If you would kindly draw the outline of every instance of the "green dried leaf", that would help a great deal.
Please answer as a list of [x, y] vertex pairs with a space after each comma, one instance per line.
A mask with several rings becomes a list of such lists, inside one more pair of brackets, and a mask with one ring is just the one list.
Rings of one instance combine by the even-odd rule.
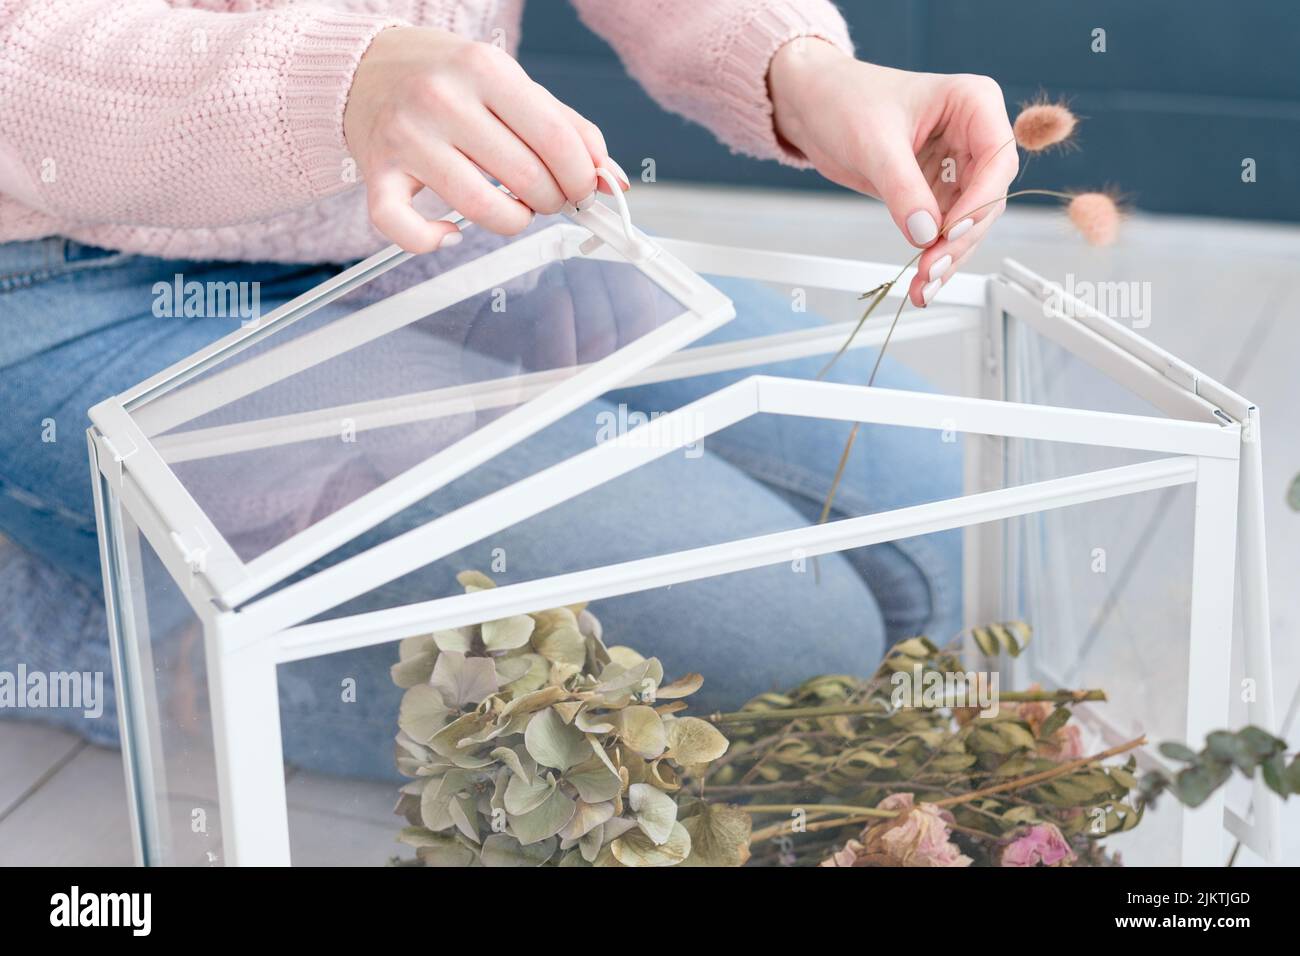
[[473, 650], [473, 634], [467, 629], [453, 629], [435, 632], [432, 636], [433, 641], [439, 651], [450, 651], [468, 655]]
[[971, 637], [984, 655], [992, 657], [1005, 653], [1016, 658], [1030, 642], [1032, 632], [1028, 624], [1018, 621], [993, 624], [983, 627], [972, 628]]
[[[596, 803], [614, 799], [622, 789], [621, 780], [611, 764], [596, 757], [592, 757], [588, 760], [564, 773], [564, 781], [574, 787], [581, 799], [590, 803]], [[602, 749], [599, 756], [604, 756]]]
[[752, 815], [732, 806], [707, 804], [701, 801], [696, 804], [698, 808], [692, 815], [681, 820], [681, 826], [687, 831], [692, 848], [683, 866], [736, 867], [744, 865], [750, 856], [749, 846], [752, 827]]
[[612, 841], [610, 850], [615, 860], [622, 865], [636, 867], [669, 866], [679, 864], [689, 856], [691, 847], [690, 835], [681, 823], [674, 823], [666, 841], [657, 845], [639, 828], [632, 830]]
[[586, 639], [574, 625], [564, 625], [550, 629], [544, 634], [533, 638], [532, 645], [535, 650], [549, 661], [578, 668], [584, 667], [586, 660]]
[[495, 748], [490, 752], [490, 756], [507, 766], [514, 775], [527, 781], [531, 782], [536, 773], [536, 763], [523, 747], [508, 748], [503, 746]]
[[476, 860], [478, 855], [476, 849], [468, 845], [459, 837], [447, 836], [441, 843], [418, 848], [416, 852], [419, 859], [424, 865], [432, 867], [463, 867], [472, 865]]
[[591, 755], [591, 749], [585, 735], [575, 727], [565, 724], [562, 718], [550, 707], [533, 715], [525, 732], [525, 745], [529, 754], [541, 765], [564, 771], [588, 759]]
[[936, 646], [925, 637], [912, 637], [898, 642], [891, 647], [891, 652], [915, 659], [922, 660], [928, 658], [937, 652]]
[[633, 701], [653, 701], [658, 687], [663, 677], [663, 666], [655, 657], [634, 662], [630, 667], [623, 667], [618, 660], [612, 660], [602, 671], [596, 690], [603, 705], [611, 707], [622, 707]]
[[423, 846], [439, 846], [446, 842], [447, 837], [442, 834], [436, 833], [421, 826], [408, 826], [401, 830], [398, 837], [399, 842], [415, 848]]
[[615, 726], [609, 715], [597, 715], [588, 707], [584, 707], [576, 716], [573, 721], [574, 725], [585, 732], [595, 734], [606, 734], [615, 731]]
[[1255, 726], [1251, 725], [1244, 728], [1238, 732], [1238, 736], [1250, 753], [1261, 760], [1286, 750], [1286, 742]]
[[1134, 775], [1125, 769], [1118, 767], [1111, 767], [1108, 771], [1110, 777], [1126, 791], [1134, 790], [1137, 786], [1137, 781]]
[[1197, 754], [1185, 745], [1173, 742], [1164, 742], [1159, 745], [1158, 750], [1164, 756], [1170, 759], [1189, 763], [1197, 760]]
[[[1300, 794], [1300, 756], [1293, 758], [1282, 778], [1287, 789], [1287, 793], [1282, 795], [1293, 794]], [[1281, 758], [1281, 754], [1277, 755], [1279, 761]]]
[[684, 766], [708, 763], [721, 757], [728, 750], [728, 740], [714, 725], [697, 717], [681, 717], [667, 722], [667, 743], [670, 757], [679, 764]]
[[453, 763], [458, 767], [468, 769], [478, 769], [488, 766], [492, 763], [491, 759], [474, 755], [472, 748], [463, 746], [463, 742], [481, 732], [484, 728], [492, 725], [492, 720], [490, 716], [473, 711], [456, 719], [440, 730], [429, 740], [429, 745], [433, 750]]
[[477, 811], [474, 805], [475, 801], [471, 795], [453, 797], [448, 806], [448, 812], [456, 828], [468, 839], [475, 844], [479, 844], [479, 838], [477, 826]]
[[477, 704], [498, 691], [498, 682], [494, 662], [491, 658], [469, 657], [457, 652], [442, 652], [436, 661], [429, 684], [440, 693], [445, 704], [456, 711]]
[[992, 726], [995, 731], [1014, 748], [1034, 750], [1037, 744], [1036, 740], [1032, 733], [1018, 722], [1010, 721], [997, 721]]
[[495, 588], [496, 584], [490, 577], [476, 570], [466, 570], [457, 574], [457, 581], [468, 591]]
[[1070, 709], [1063, 705], [1058, 705], [1043, 723], [1039, 731], [1039, 739], [1049, 739], [1058, 731], [1065, 727], [1072, 715]]
[[558, 782], [549, 775], [535, 777], [530, 780], [515, 774], [507, 784], [504, 796], [504, 807], [510, 815], [524, 815], [534, 810], [544, 802], [556, 788]]
[[514, 837], [501, 833], [492, 833], [484, 840], [479, 859], [484, 866], [495, 867], [538, 867], [548, 862], [555, 853], [558, 841], [552, 838], [526, 846], [522, 845]]
[[540, 655], [532, 653], [520, 654], [496, 658], [499, 680], [503, 681], [502, 691], [517, 696], [542, 688], [546, 685], [550, 670], [549, 662]]
[[703, 683], [703, 676], [697, 673], [690, 673], [668, 684], [658, 687], [655, 695], [658, 700], [683, 698], [699, 690]]
[[632, 784], [629, 789], [629, 804], [636, 817], [638, 825], [654, 844], [661, 845], [670, 838], [677, 818], [677, 804], [671, 797], [662, 791], [648, 784]]
[[516, 714], [527, 715], [553, 705], [557, 705], [566, 695], [565, 689], [557, 686], [551, 686], [516, 696], [502, 708], [500, 717], [506, 717]]
[[967, 753], [952, 753], [938, 756], [930, 764], [931, 769], [940, 772], [956, 772], [964, 770], [974, 765], [978, 759], [975, 755]]
[[596, 859], [604, 842], [604, 826], [596, 826], [579, 840], [579, 852], [583, 860], [590, 864]]
[[421, 819], [426, 829], [438, 832], [453, 828], [456, 822], [451, 814], [450, 805], [457, 795], [466, 791], [470, 781], [469, 775], [461, 770], [452, 770], [440, 777], [432, 780], [426, 785], [421, 796], [420, 805]]
[[421, 684], [410, 688], [404, 694], [399, 708], [398, 725], [416, 743], [426, 743], [447, 724], [451, 714], [439, 692], [427, 684]]
[[1231, 777], [1231, 766], [1224, 764], [1196, 765], [1180, 771], [1175, 778], [1174, 791], [1179, 801], [1190, 807], [1196, 807], [1204, 803], [1215, 790]]
[[613, 802], [607, 801], [593, 804], [579, 799], [577, 803], [574, 815], [559, 833], [560, 838], [567, 842], [578, 841], [613, 817], [615, 809]]
[[526, 814], [520, 815], [508, 815], [510, 829], [521, 844], [527, 846], [557, 835], [570, 820], [576, 811], [576, 802], [555, 788], [548, 797], [538, 807]]
[[528, 643], [535, 626], [533, 618], [527, 615], [517, 615], [511, 617], [484, 623], [481, 628], [483, 644], [489, 652], [512, 650], [523, 646]]
[[642, 705], [634, 705], [626, 708], [618, 714], [617, 732], [620, 740], [637, 754], [647, 759], [652, 759], [663, 753], [669, 743], [662, 718], [650, 707]]
[[437, 650], [435, 646], [427, 652], [406, 657], [391, 667], [390, 672], [391, 679], [398, 687], [406, 689], [427, 683], [431, 675], [437, 656]]

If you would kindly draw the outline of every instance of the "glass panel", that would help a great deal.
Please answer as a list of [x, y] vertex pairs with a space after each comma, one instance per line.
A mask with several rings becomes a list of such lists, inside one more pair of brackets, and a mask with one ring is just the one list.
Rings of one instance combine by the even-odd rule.
[[[817, 522], [851, 428], [849, 423], [760, 414], [720, 431], [475, 542], [319, 616], [324, 619], [435, 599], [460, 592], [454, 575], [465, 567], [477, 567], [510, 584], [800, 527]], [[748, 372], [621, 390], [579, 410], [354, 542], [359, 549], [445, 514], [451, 504], [466, 504], [634, 428]], [[837, 490], [832, 517], [856, 516], [958, 496], [962, 490], [962, 442], [956, 433], [874, 425], [861, 428]], [[941, 539], [950, 609], [960, 605], [960, 544], [956, 531]], [[916, 621], [901, 613], [890, 621], [895, 634], [902, 636]], [[871, 360], [864, 352], [845, 365], [846, 370]], [[907, 575], [886, 565], [873, 574]], [[806, 367], [824, 360], [819, 357], [797, 363]]]
[[[144, 426], [167, 425], [154, 440], [160, 452], [241, 559], [250, 560], [492, 422], [556, 384], [682, 315], [684, 307], [631, 263], [578, 258], [551, 262], [555, 244], [538, 242], [534, 234], [557, 221], [552, 218], [535, 226], [530, 235], [490, 250], [479, 240], [469, 261], [449, 272], [441, 255], [417, 257], [229, 359], [138, 414]], [[173, 427], [171, 410], [190, 402], [207, 412]], [[514, 249], [537, 241], [530, 255], [517, 256]], [[495, 272], [501, 282], [480, 279]]]
[[[506, 569], [504, 580], [532, 578], [795, 527], [818, 519], [852, 426], [848, 423], [767, 415], [746, 420], [610, 483], [466, 547], [451, 556], [321, 616], [331, 617], [440, 597], [457, 591], [453, 573], [467, 562]], [[391, 519], [312, 568], [313, 572], [466, 504], [757, 373], [812, 380], [822, 372], [830, 356], [821, 354], [763, 363], [611, 391]], [[860, 430], [836, 493], [835, 516], [863, 514], [961, 495], [963, 437], [954, 431], [927, 431], [875, 425]], [[707, 279], [734, 303], [737, 317], [680, 354], [823, 328], [828, 322], [857, 321], [863, 306], [856, 293], [766, 283], [709, 275]], [[961, 335], [910, 340], [899, 334], [879, 368], [877, 385], [903, 391], [945, 391], [961, 384]], [[878, 349], [864, 346], [844, 353], [825, 377], [835, 383], [866, 383], [875, 365]], [[951, 575], [954, 595], [961, 591], [954, 545]], [[905, 313], [902, 320], [931, 317]], [[948, 314], [977, 311], [951, 308]], [[905, 630], [906, 619], [891, 625]]]
[[[1121, 736], [1183, 742], [1186, 699], [1187, 648], [1190, 631], [1190, 588], [1195, 489], [1189, 485], [1018, 518], [1008, 523], [1012, 565], [1020, 583], [1012, 587], [1012, 612], [1055, 635], [1052, 641], [1037, 641], [1025, 658], [1030, 678], [1083, 686], [1105, 686], [1111, 696], [1104, 713]], [[1022, 323], [1008, 318], [1008, 390], [1012, 399], [1032, 403], [1165, 418], [1165, 413]], [[1005, 442], [1008, 483], [1020, 484], [1150, 460], [1162, 455], [1122, 449], [1012, 440]], [[1128, 863], [1178, 863], [1168, 848], [1178, 846], [1178, 814], [1164, 811], [1116, 840]]]
[[221, 836], [216, 773], [202, 625], [130, 515], [123, 515], [120, 539], [126, 576], [117, 585], [126, 676], [134, 766], [127, 769], [135, 775], [143, 819], [141, 823], [147, 863], [154, 865], [212, 866], [220, 861]]

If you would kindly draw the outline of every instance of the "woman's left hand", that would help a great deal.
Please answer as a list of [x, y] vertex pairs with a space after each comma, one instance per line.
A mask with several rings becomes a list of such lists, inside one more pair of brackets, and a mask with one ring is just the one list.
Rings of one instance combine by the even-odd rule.
[[1005, 196], [1018, 171], [1018, 157], [1000, 86], [989, 77], [966, 74], [949, 75], [907, 72], [858, 61], [828, 43], [812, 37], [788, 42], [773, 58], [768, 76], [777, 133], [811, 161], [820, 173], [838, 184], [882, 199], [907, 240], [924, 251], [908, 293], [916, 307], [927, 305], [949, 275], [962, 264], [1006, 205], [995, 201]]

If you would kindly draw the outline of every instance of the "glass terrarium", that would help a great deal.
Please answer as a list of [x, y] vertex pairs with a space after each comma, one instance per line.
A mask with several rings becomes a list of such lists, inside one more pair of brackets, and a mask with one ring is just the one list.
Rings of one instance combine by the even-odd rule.
[[[882, 661], [996, 676], [1005, 717], [975, 731], [988, 747], [939, 764], [1009, 759], [1030, 727], [1029, 761], [1061, 730], [1030, 711], [1068, 702], [1079, 739], [1131, 758], [1109, 784], [1164, 760], [1153, 746], [1243, 722], [1272, 725], [1256, 408], [1014, 262], [997, 275], [956, 275], [924, 314], [857, 323], [861, 292], [895, 279], [896, 266], [647, 237], [634, 227], [620, 196], [617, 210], [593, 199], [455, 262], [388, 249], [91, 412], [90, 442], [123, 746], [138, 858], [144, 864], [422, 863], [432, 865], [710, 865], [808, 863], [838, 851], [816, 824], [837, 811], [870, 833], [872, 807], [900, 757], [853, 736], [873, 720], [931, 721], [906, 735], [925, 739], [957, 710], [897, 716], [871, 681]], [[1234, 810], [1219, 793], [1192, 812], [1169, 802], [1134, 829], [1117, 792], [1094, 799], [1108, 844], [1129, 862], [1222, 863], [1227, 832], [1269, 857], [1276, 838], [1276, 800], [1259, 786]], [[859, 458], [846, 457], [851, 480], [889, 495], [844, 493], [827, 519], [788, 493], [816, 450], [832, 447], [853, 429]], [[890, 358], [930, 364], [907, 388], [866, 387], [851, 360], [823, 374], [849, 338], [843, 355], [866, 360], [889, 339]], [[895, 602], [920, 554], [951, 569], [924, 619], [910, 620]], [[746, 335], [746, 310], [784, 307], [790, 327]], [[1228, 680], [1244, 672], [1257, 689], [1241, 715]], [[787, 476], [752, 480], [757, 450]], [[971, 808], [960, 800], [941, 809], [956, 824]]]

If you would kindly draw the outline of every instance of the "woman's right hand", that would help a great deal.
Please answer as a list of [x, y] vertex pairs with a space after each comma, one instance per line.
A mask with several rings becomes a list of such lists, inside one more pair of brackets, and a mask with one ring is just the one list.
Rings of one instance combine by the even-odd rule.
[[[534, 213], [556, 213], [566, 202], [583, 200], [597, 188], [596, 166], [607, 166], [627, 184], [626, 176], [610, 158], [600, 129], [531, 80], [511, 55], [490, 44], [470, 41], [439, 29], [392, 27], [377, 35], [355, 71], [344, 115], [344, 131], [348, 146], [365, 179], [370, 219], [380, 232], [409, 252], [422, 253], [459, 241], [459, 230], [450, 223], [426, 220], [410, 203], [424, 186], [472, 222], [498, 234], [514, 235], [528, 226]], [[493, 187], [483, 172], [505, 185], [518, 200]]]

